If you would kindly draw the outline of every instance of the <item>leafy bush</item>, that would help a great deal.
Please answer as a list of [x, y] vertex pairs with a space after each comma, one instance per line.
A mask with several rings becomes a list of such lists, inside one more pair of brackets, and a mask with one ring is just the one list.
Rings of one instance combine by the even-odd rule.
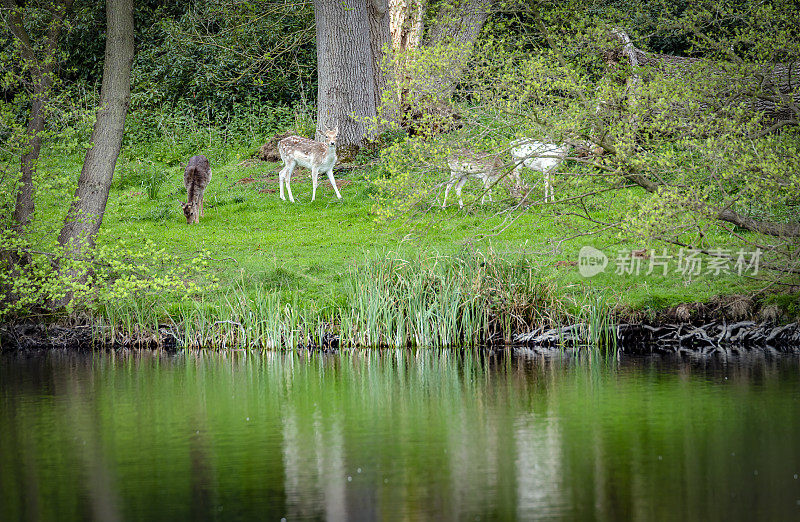
[[[206, 273], [210, 252], [203, 251], [191, 258], [183, 259], [156, 248], [151, 240], [134, 235], [110, 245], [101, 245], [90, 251], [87, 257], [73, 258], [66, 256], [51, 244], [48, 252], [35, 248], [9, 230], [0, 232], [0, 241], [4, 246], [0, 263], [0, 320], [37, 310], [70, 293], [75, 294], [68, 309], [93, 311], [122, 300], [133, 299], [171, 298], [181, 300], [216, 286], [217, 280]], [[8, 264], [12, 255], [28, 256], [29, 262], [23, 265]]]

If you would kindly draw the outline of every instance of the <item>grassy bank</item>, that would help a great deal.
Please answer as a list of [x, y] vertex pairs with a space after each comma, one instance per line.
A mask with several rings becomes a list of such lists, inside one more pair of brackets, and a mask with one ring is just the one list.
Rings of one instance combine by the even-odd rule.
[[[198, 253], [206, 252], [204, 287], [189, 298], [178, 299], [149, 292], [94, 304], [93, 317], [115, 335], [132, 336], [170, 324], [188, 345], [281, 347], [322, 340], [325, 332], [338, 334], [344, 343], [355, 345], [443, 345], [480, 343], [488, 338], [509, 339], [512, 332], [579, 321], [595, 325], [594, 337], [600, 341], [610, 314], [622, 312], [651, 316], [680, 303], [706, 301], [720, 295], [748, 294], [757, 286], [753, 280], [733, 274], [687, 276], [671, 270], [664, 276], [659, 269], [648, 275], [646, 259], [640, 273], [618, 273], [615, 256], [650, 245], [626, 242], [608, 230], [581, 237], [588, 225], [556, 206], [534, 206], [506, 227], [508, 200], [496, 189], [495, 203], [459, 210], [454, 200], [446, 210], [434, 205], [424, 212], [388, 222], [378, 220], [374, 212], [376, 161], [366, 157], [368, 166], [336, 171], [343, 200], [337, 201], [327, 181], [322, 181], [313, 203], [308, 171], [296, 170], [293, 186], [297, 204], [278, 199], [277, 165], [251, 159], [262, 138], [254, 136], [236, 146], [210, 133], [195, 144], [212, 162], [213, 178], [205, 197], [205, 216], [198, 225], [186, 225], [178, 201], [185, 198], [177, 144], [162, 144], [153, 149], [127, 148], [119, 163], [98, 242], [99, 246], [123, 243], [166, 253], [177, 263], [189, 263]], [[42, 194], [37, 211], [41, 222], [53, 225], [39, 230], [53, 230], [62, 219], [73, 183], [65, 180]], [[76, 180], [83, 154], [45, 153], [40, 172], [51, 172], [54, 179]], [[604, 252], [610, 259], [605, 271], [589, 279], [580, 275], [577, 264], [579, 249], [588, 244]], [[609, 208], [626, 203], [611, 196], [599, 202]], [[705, 237], [709, 244], [725, 245], [729, 237]], [[467, 185], [465, 193], [477, 194], [477, 185]]]

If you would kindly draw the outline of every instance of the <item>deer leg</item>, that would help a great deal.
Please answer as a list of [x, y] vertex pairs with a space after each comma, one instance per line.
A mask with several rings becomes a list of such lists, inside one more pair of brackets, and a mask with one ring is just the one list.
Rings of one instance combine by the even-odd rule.
[[512, 172], [512, 176], [515, 184], [515, 189], [521, 192], [524, 192], [522, 184], [522, 179], [519, 170], [519, 165], [515, 165], [515, 166]]
[[317, 167], [312, 167], [312, 197], [311, 201], [313, 202], [315, 200], [315, 196], [318, 184], [318, 176], [319, 172]]
[[451, 170], [450, 173], [450, 178], [445, 186], [444, 193], [444, 203], [442, 203], [442, 208], [445, 208], [447, 205], [447, 195], [452, 187], [458, 183], [461, 179], [458, 172]]
[[463, 187], [467, 180], [467, 176], [463, 176], [458, 182], [455, 189], [459, 199], [459, 207], [463, 209], [463, 201], [461, 192]]
[[204, 198], [204, 191], [202, 191], [200, 196], [199, 209], [200, 209], [199, 212], [201, 217], [204, 217], [204, 208], [203, 204]]
[[450, 189], [455, 183], [457, 179], [457, 175], [456, 172], [451, 171], [451, 173], [450, 178], [446, 184], [444, 199], [442, 206], [443, 209], [446, 208], [446, 203], [448, 195]]
[[286, 165], [282, 171], [283, 175], [281, 182], [281, 199], [283, 199], [283, 185], [285, 184], [288, 195], [290, 202], [295, 203], [293, 196], [290, 184], [293, 171], [296, 165], [296, 161], [290, 160]]
[[327, 171], [327, 175], [330, 182], [336, 194], [337, 198], [341, 200], [343, 198], [338, 190], [333, 173], [333, 167], [332, 167]]
[[547, 169], [544, 173], [545, 193], [545, 201], [554, 202], [554, 196], [551, 177], [551, 169]]
[[279, 180], [278, 178], [279, 186], [279, 195], [280, 199], [285, 201], [284, 190], [284, 180], [286, 165], [288, 164], [284, 163], [284, 167], [279, 171]]
[[490, 180], [488, 176], [484, 177], [483, 181], [484, 191], [481, 201], [481, 205], [483, 205], [486, 197], [488, 194], [489, 201], [493, 203], [492, 195], [491, 197]]

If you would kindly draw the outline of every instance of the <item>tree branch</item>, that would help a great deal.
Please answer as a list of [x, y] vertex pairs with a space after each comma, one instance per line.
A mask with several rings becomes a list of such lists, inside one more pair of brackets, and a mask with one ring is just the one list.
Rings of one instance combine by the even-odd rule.
[[[716, 218], [733, 224], [751, 231], [767, 235], [779, 237], [800, 237], [800, 223], [780, 223], [758, 220], [744, 216], [736, 212], [729, 209], [725, 209], [716, 212]], [[654, 182], [639, 174], [632, 174], [628, 173], [621, 176], [635, 183], [651, 193], [655, 193], [662, 185]]]
[[22, 55], [24, 59], [29, 61], [38, 68], [39, 66], [34, 53], [32, 43], [30, 37], [24, 27], [18, 8], [13, 0], [3, 0], [3, 5], [9, 12], [7, 19], [7, 23], [10, 30], [20, 43]]

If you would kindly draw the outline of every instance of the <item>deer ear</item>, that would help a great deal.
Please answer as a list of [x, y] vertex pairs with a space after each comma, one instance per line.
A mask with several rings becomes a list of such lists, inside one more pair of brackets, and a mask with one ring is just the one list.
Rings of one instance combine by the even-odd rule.
[[338, 135], [338, 124], [333, 131], [334, 136], [335, 135]]

